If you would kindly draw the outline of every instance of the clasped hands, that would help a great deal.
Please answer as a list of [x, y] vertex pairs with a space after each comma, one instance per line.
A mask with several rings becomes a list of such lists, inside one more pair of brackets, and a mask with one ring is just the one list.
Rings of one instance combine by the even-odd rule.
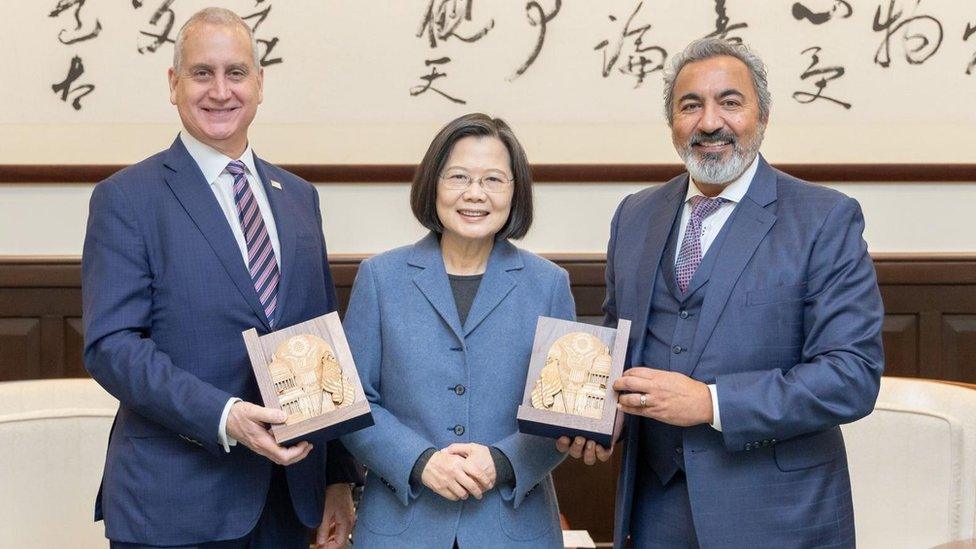
[[[618, 410], [628, 414], [646, 417], [668, 424], [684, 427], [713, 423], [711, 394], [707, 385], [680, 373], [653, 369], [644, 366], [627, 369], [613, 384], [614, 390], [622, 393], [618, 400]], [[607, 461], [612, 454], [612, 447], [608, 449], [578, 436], [573, 441], [564, 436], [557, 440], [556, 445], [558, 450], [591, 465], [599, 461]]]
[[425, 466], [421, 479], [426, 487], [443, 497], [452, 501], [464, 500], [471, 496], [480, 500], [484, 494], [493, 488], [496, 480], [496, 471], [490, 451], [486, 446], [473, 443], [455, 443], [434, 453]]

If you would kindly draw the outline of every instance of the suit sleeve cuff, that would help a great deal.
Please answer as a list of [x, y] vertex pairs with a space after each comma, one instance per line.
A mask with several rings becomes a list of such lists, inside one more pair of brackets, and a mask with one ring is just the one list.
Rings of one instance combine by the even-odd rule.
[[224, 407], [220, 420], [218, 430], [218, 440], [225, 453], [230, 453], [230, 447], [237, 445], [238, 441], [226, 434], [226, 425], [230, 409], [234, 403], [242, 401], [240, 398], [232, 397], [227, 402]]
[[722, 425], [720, 415], [720, 411], [716, 384], [709, 384], [708, 387], [711, 397], [711, 402], [713, 414], [713, 422], [709, 424], [712, 428], [720, 432], [722, 431]]

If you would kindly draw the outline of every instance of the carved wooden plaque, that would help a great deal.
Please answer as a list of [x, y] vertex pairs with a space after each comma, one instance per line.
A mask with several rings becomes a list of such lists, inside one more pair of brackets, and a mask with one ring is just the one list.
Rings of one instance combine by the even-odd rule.
[[581, 435], [608, 447], [611, 443], [617, 411], [616, 407], [618, 395], [612, 388], [612, 381], [622, 374], [630, 326], [630, 320], [619, 320], [617, 329], [545, 317], [539, 317], [523, 401], [518, 411], [519, 431], [552, 438]]
[[561, 337], [551, 346], [547, 354], [545, 364], [532, 391], [531, 403], [534, 408], [544, 409], [598, 419], [602, 417], [605, 399], [605, 395], [611, 368], [611, 358], [609, 349], [597, 336], [584, 332], [572, 332]]
[[316, 438], [328, 440], [373, 424], [369, 408], [337, 314], [333, 312], [326, 315], [261, 336], [253, 329], [243, 332], [244, 339], [265, 407], [285, 410], [288, 415], [285, 424], [271, 426], [272, 432], [279, 443], [294, 441], [316, 432]]

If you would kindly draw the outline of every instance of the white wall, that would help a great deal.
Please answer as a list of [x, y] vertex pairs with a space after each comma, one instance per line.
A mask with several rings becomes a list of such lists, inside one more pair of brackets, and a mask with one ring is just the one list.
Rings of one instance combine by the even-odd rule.
[[[861, 201], [867, 221], [866, 237], [872, 252], [918, 252], [923, 253], [976, 252], [976, 217], [971, 213], [976, 200], [976, 184], [903, 184], [840, 184], [830, 185]], [[91, 185], [0, 185], [0, 255], [79, 255], [82, 249]], [[325, 217], [324, 229], [331, 253], [373, 253], [411, 242], [424, 234], [408, 209], [408, 184], [330, 184], [318, 186]], [[549, 184], [536, 184], [537, 220], [522, 246], [537, 252], [605, 252], [609, 220], [621, 197], [644, 187], [638, 184]]]

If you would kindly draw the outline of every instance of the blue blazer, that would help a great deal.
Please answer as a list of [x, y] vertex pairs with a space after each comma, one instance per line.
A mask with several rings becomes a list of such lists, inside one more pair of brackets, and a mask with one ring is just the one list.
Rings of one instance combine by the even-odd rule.
[[[806, 183], [775, 170], [762, 159], [745, 198], [737, 205], [710, 276], [686, 374], [705, 383], [716, 383], [723, 432], [701, 425], [683, 430], [684, 458], [690, 500], [700, 544], [707, 547], [853, 546], [853, 517], [845, 450], [839, 425], [864, 417], [873, 409], [883, 368], [881, 333], [883, 310], [872, 261], [862, 236], [864, 221], [858, 202], [834, 190]], [[664, 185], [627, 196], [614, 214], [608, 248], [606, 322], [613, 326], [618, 318], [632, 319], [628, 363], [639, 366], [654, 283], [669, 233], [687, 193], [688, 176], [683, 174]], [[627, 420], [623, 466], [619, 480], [615, 532], [615, 547], [622, 547], [632, 519], [630, 513], [638, 466], [650, 470], [638, 452], [636, 417]]]
[[[379, 547], [451, 547], [456, 536], [462, 547], [562, 547], [556, 499], [550, 473], [563, 459], [552, 440], [518, 433], [516, 415], [523, 393], [537, 320], [540, 315], [574, 320], [574, 304], [566, 271], [505, 241], [496, 242], [465, 324], [461, 326], [436, 235], [432, 233], [413, 245], [392, 250], [362, 262], [355, 281], [344, 326], [376, 425], [342, 438], [347, 447], [369, 470], [354, 537], [356, 549]], [[511, 461], [516, 477], [514, 487], [497, 486], [480, 500], [452, 502], [421, 486], [415, 491], [409, 485], [410, 473], [419, 456], [430, 447], [439, 449], [458, 442], [472, 442], [499, 448]]]
[[[101, 488], [96, 503], [96, 520], [105, 518], [106, 536], [117, 541], [157, 545], [178, 545], [243, 537], [254, 527], [267, 496], [273, 463], [239, 445], [226, 454], [217, 442], [218, 425], [225, 403], [233, 395], [258, 404], [261, 400], [240, 332], [254, 327], [263, 334], [271, 331], [230, 228], [205, 178], [179, 139], [167, 150], [123, 170], [97, 185], [92, 195], [82, 263], [85, 364], [91, 375], [121, 403], [112, 429]], [[326, 257], [317, 193], [309, 183], [255, 157], [255, 164], [265, 188], [277, 226], [281, 248], [277, 327], [285, 327], [336, 309], [335, 292]], [[310, 528], [321, 521], [327, 461], [331, 478], [343, 480], [356, 472], [353, 461], [337, 442], [328, 444], [338, 450], [330, 452], [320, 443], [304, 461], [286, 469], [296, 515]], [[271, 187], [271, 180], [280, 182], [281, 189]]]

